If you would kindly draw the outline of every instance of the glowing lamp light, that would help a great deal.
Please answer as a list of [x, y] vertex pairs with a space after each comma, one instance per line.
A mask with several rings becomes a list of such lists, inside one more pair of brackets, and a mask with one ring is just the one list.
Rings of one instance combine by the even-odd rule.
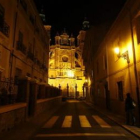
[[118, 58], [122, 58], [121, 57], [127, 60], [127, 63], [130, 63], [128, 51], [123, 52], [125, 53], [120, 53], [119, 47], [116, 47], [114, 50], [118, 57]]
[[116, 47], [114, 50], [117, 55], [119, 55], [120, 51], [119, 47]]
[[68, 77], [74, 77], [74, 72], [70, 70], [68, 71], [67, 72]]

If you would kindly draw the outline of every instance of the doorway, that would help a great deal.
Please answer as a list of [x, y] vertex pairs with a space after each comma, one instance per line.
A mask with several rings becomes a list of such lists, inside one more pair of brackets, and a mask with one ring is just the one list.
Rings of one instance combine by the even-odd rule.
[[35, 97], [35, 83], [32, 83], [31, 81], [30, 86], [29, 94], [28, 107], [28, 116], [30, 117], [34, 115], [35, 109], [35, 100], [36, 102]]
[[104, 86], [105, 90], [105, 94], [106, 102], [106, 107], [109, 111], [110, 109], [110, 93], [108, 89], [108, 82], [106, 82]]

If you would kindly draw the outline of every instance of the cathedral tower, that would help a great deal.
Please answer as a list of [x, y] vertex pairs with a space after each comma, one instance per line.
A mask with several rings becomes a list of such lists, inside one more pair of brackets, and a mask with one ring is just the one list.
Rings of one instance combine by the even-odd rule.
[[81, 55], [77, 49], [77, 48], [75, 45], [75, 39], [73, 35], [68, 35], [64, 28], [64, 31], [59, 36], [59, 33], [56, 34], [55, 39], [55, 45], [50, 46], [49, 66], [49, 84], [55, 86], [55, 87], [59, 87], [61, 86], [63, 96], [73, 97], [74, 98], [78, 96], [83, 96], [83, 85], [85, 81], [84, 73], [84, 69], [83, 62]]

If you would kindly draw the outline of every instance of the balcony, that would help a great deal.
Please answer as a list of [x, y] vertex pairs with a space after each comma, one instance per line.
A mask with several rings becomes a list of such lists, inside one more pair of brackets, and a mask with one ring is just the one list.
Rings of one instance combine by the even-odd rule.
[[2, 25], [0, 25], [0, 30], [5, 36], [9, 37], [10, 26], [9, 28], [9, 26], [4, 20]]
[[24, 44], [22, 42], [18, 41], [17, 42], [17, 50], [21, 51], [22, 53], [26, 55], [26, 48]]

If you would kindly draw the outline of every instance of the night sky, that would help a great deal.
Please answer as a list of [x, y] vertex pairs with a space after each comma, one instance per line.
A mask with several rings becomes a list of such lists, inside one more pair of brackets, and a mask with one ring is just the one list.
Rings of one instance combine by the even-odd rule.
[[54, 36], [57, 32], [57, 31], [61, 34], [64, 29], [65, 28], [69, 35], [72, 33], [73, 33], [74, 37], [78, 37], [77, 36], [79, 32], [82, 28], [82, 22], [84, 21], [84, 17], [86, 16], [90, 23], [90, 25], [95, 25], [100, 24], [106, 22], [110, 20], [115, 20], [115, 19], [122, 8], [126, 1], [127, 0], [79, 0], [81, 1], [75, 0], [34, 0], [35, 3], [37, 7], [37, 8], [39, 12], [41, 8], [43, 5], [46, 17], [46, 24], [48, 24], [52, 26], [51, 33], [52, 38], [54, 38]]

